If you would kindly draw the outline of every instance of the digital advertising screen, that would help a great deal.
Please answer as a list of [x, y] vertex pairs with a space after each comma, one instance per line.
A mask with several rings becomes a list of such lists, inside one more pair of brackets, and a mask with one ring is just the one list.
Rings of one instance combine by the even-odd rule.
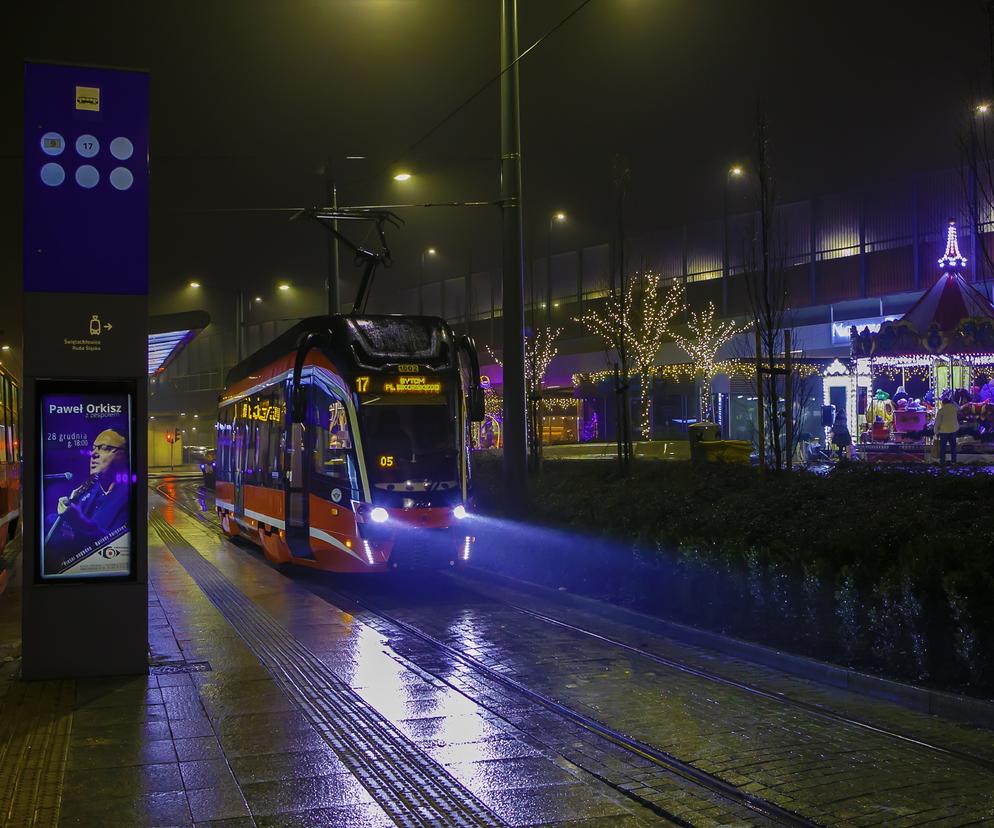
[[40, 384], [38, 397], [40, 450], [39, 478], [41, 496], [40, 575], [43, 580], [60, 580], [128, 577], [133, 573], [134, 485], [132, 434], [133, 393], [129, 390], [82, 389], [78, 391], [62, 386], [50, 389]]

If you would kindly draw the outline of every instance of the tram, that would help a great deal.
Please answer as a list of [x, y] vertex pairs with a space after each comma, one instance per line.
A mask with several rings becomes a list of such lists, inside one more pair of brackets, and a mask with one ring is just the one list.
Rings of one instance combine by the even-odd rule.
[[483, 420], [483, 400], [477, 351], [469, 336], [457, 337], [443, 319], [432, 316], [354, 315], [315, 316], [301, 322], [230, 370], [219, 402], [216, 463], [216, 508], [225, 534], [258, 542], [271, 563], [300, 565], [341, 572], [380, 572], [404, 566], [459, 565], [470, 557], [473, 543], [471, 469], [468, 448], [471, 423]]
[[[16, 534], [20, 515], [21, 491], [20, 481], [21, 455], [20, 425], [19, 421], [20, 389], [12, 376], [0, 365], [0, 554]], [[2, 557], [0, 555], [0, 593], [4, 589], [7, 579]]]

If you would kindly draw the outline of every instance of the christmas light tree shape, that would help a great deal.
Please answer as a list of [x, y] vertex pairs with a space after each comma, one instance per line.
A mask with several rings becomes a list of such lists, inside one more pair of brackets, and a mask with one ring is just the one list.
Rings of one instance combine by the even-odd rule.
[[630, 279], [623, 293], [612, 295], [600, 310], [593, 310], [574, 320], [581, 323], [594, 334], [601, 337], [609, 348], [621, 353], [626, 352], [640, 380], [641, 392], [641, 433], [644, 439], [651, 439], [650, 420], [652, 385], [655, 374], [655, 361], [664, 339], [671, 334], [672, 319], [685, 310], [682, 284], [675, 283], [665, 291], [661, 291], [659, 274], [647, 272]]
[[961, 255], [958, 246], [958, 239], [956, 227], [954, 219], [950, 219], [948, 223], [946, 248], [943, 256], [937, 260], [940, 268], [944, 270], [948, 269], [957, 271], [966, 265], [967, 259]]
[[674, 334], [675, 341], [690, 357], [696, 372], [702, 377], [701, 394], [701, 420], [711, 420], [711, 389], [714, 378], [719, 371], [717, 356], [722, 347], [739, 334], [748, 330], [748, 325], [740, 327], [732, 321], [716, 322], [716, 310], [713, 303], [709, 302], [707, 310], [700, 314], [691, 312], [688, 326], [689, 336]]
[[[546, 328], [525, 335], [525, 368], [526, 390], [529, 397], [540, 393], [549, 366], [558, 352], [558, 347], [555, 343], [562, 332], [563, 328]], [[487, 351], [496, 364], [503, 368], [502, 360], [497, 357], [491, 348], [487, 345]]]

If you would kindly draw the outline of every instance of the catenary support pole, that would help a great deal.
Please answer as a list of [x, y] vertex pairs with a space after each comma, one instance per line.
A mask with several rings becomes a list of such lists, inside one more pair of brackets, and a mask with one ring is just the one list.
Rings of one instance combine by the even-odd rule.
[[[329, 253], [329, 267], [327, 291], [327, 300], [328, 314], [332, 315], [340, 313], [340, 266], [339, 243], [337, 234], [338, 226], [338, 219], [333, 219], [331, 225], [335, 233], [331, 234]], [[337, 184], [333, 179], [329, 184], [330, 203], [333, 210], [337, 208]]]
[[506, 506], [511, 513], [521, 513], [527, 502], [527, 467], [523, 311], [523, 268], [520, 129], [518, 96], [519, 80], [517, 64], [511, 66], [518, 57], [516, 0], [501, 0], [500, 64], [502, 70], [507, 69], [501, 76], [501, 121], [500, 198], [502, 215], [503, 313], [503, 421], [504, 434], [503, 467]]
[[761, 336], [758, 324], [755, 330], [756, 356], [757, 409], [758, 449], [758, 466], [761, 471], [765, 469], [765, 428], [764, 405], [763, 370]]
[[791, 333], [790, 329], [784, 329], [784, 354], [785, 366], [784, 387], [786, 443], [785, 447], [786, 455], [786, 467], [788, 472], [792, 471], [794, 446], [793, 375]]

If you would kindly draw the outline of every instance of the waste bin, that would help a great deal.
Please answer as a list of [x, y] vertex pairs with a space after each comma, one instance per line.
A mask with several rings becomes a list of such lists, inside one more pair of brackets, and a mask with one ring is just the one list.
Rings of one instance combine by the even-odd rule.
[[698, 422], [688, 426], [688, 434], [691, 462], [707, 462], [707, 454], [700, 442], [704, 441], [716, 441], [720, 439], [720, 427], [716, 424], [708, 422]]

